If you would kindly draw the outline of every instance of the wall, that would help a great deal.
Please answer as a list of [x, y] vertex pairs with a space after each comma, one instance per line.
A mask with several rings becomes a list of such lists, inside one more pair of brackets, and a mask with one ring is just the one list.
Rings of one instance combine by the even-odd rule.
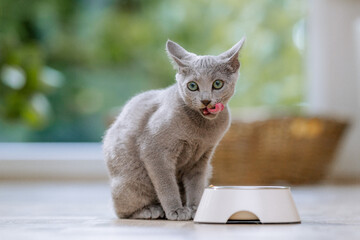
[[344, 117], [352, 121], [352, 126], [347, 133], [332, 170], [332, 176], [339, 178], [359, 178], [360, 174], [360, 100], [359, 96], [360, 90], [359, 84], [360, 80], [358, 67], [360, 62], [360, 26], [357, 20], [360, 19], [360, 1], [354, 0], [318, 0], [314, 1], [309, 1], [310, 6], [308, 26], [308, 70], [309, 76], [307, 101], [308, 101], [309, 111], [313, 113], [340, 116]]

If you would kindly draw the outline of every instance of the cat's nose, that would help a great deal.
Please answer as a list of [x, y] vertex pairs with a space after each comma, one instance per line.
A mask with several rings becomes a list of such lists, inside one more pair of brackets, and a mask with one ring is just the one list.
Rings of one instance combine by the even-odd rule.
[[212, 101], [206, 100], [201, 100], [201, 101], [205, 106], [210, 105], [208, 104]]

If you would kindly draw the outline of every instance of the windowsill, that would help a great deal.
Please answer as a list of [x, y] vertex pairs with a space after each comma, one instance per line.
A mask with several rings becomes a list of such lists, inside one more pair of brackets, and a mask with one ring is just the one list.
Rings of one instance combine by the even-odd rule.
[[103, 159], [101, 147], [101, 143], [0, 143], [0, 180], [103, 180], [107, 179], [107, 174], [105, 165]]

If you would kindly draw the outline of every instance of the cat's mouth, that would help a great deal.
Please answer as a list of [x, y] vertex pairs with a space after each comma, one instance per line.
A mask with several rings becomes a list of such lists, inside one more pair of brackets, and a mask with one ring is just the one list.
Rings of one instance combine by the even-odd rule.
[[216, 114], [220, 112], [224, 109], [224, 105], [221, 103], [216, 103], [218, 104], [214, 104], [216, 105], [210, 108], [208, 107], [201, 109], [202, 114], [205, 116], [212, 114], [216, 115]]
[[207, 115], [211, 114], [208, 110], [208, 108], [205, 108], [201, 109], [201, 111], [203, 115]]

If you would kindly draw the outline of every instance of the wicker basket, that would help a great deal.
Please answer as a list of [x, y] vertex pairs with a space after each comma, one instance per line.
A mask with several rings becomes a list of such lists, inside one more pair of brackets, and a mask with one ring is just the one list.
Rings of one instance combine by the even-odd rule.
[[289, 184], [306, 184], [315, 183], [323, 179], [326, 174], [339, 142], [347, 125], [346, 123], [330, 119], [320, 118], [293, 117], [289, 118], [272, 119], [264, 121], [259, 121], [248, 123], [237, 121], [233, 121], [232, 126], [218, 146], [213, 161], [213, 176], [211, 183], [215, 185], [264, 185], [275, 184], [281, 182], [285, 182]]

